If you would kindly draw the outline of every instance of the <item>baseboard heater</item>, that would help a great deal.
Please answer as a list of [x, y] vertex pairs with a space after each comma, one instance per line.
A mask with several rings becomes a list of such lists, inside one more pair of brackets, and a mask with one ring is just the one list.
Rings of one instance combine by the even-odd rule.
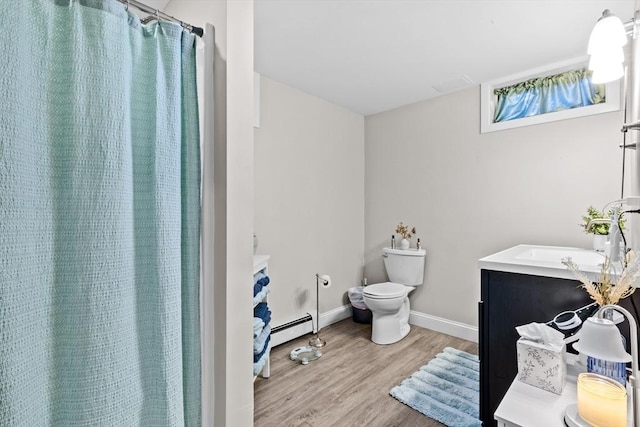
[[313, 332], [312, 316], [308, 314], [300, 318], [286, 323], [282, 325], [272, 327], [271, 332], [271, 345], [276, 346], [294, 339], [307, 334]]

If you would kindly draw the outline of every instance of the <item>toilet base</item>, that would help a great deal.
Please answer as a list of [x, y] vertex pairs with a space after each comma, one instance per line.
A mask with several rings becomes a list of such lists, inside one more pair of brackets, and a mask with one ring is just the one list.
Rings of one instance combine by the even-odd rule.
[[391, 334], [383, 328], [375, 328], [376, 323], [374, 318], [374, 320], [372, 323], [372, 334], [371, 338], [372, 342], [382, 345], [386, 345], [395, 343], [401, 340], [409, 334], [410, 330], [410, 326], [408, 323], [402, 326], [399, 331], [399, 334]]
[[[398, 298], [380, 299], [370, 299], [365, 293], [365, 302], [372, 312], [372, 333], [371, 340], [377, 344], [392, 344], [401, 340], [409, 333], [410, 329], [409, 320], [410, 308], [410, 304], [407, 291], [407, 294]], [[409, 292], [412, 288], [407, 288]]]

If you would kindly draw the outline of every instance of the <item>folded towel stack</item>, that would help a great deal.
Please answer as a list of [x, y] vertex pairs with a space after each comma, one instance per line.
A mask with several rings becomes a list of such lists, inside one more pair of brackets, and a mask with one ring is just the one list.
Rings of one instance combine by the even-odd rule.
[[262, 319], [254, 317], [253, 319], [254, 339], [254, 340], [260, 336], [265, 325], [264, 321]]
[[258, 353], [257, 354], [254, 350], [254, 357], [253, 359], [254, 363], [259, 361], [267, 351], [270, 343], [270, 336], [268, 336], [264, 344], [263, 349], [262, 347]]
[[254, 289], [253, 293], [254, 297], [265, 287], [269, 284], [270, 280], [271, 279], [262, 272], [259, 272], [254, 275]]
[[264, 325], [268, 325], [270, 321], [271, 317], [271, 312], [269, 308], [268, 307], [266, 302], [262, 302], [258, 304], [257, 304], [254, 309], [254, 318], [258, 318], [262, 320], [264, 323]]
[[265, 298], [270, 291], [270, 287], [265, 286], [255, 295], [253, 299], [253, 303], [254, 307]]
[[262, 270], [254, 275], [254, 317], [253, 321], [254, 331], [254, 360], [253, 370], [254, 376], [258, 375], [265, 365], [268, 359], [270, 351], [271, 328], [269, 324], [271, 319], [271, 312], [266, 302], [263, 301], [271, 288], [267, 286], [271, 280]]
[[268, 324], [262, 330], [262, 331], [258, 336], [254, 338], [254, 355], [261, 353], [266, 346], [267, 342], [270, 338], [271, 328]]
[[270, 346], [268, 346], [265, 353], [262, 356], [257, 362], [254, 362], [253, 367], [253, 375], [256, 376], [260, 373], [265, 365], [270, 353]]

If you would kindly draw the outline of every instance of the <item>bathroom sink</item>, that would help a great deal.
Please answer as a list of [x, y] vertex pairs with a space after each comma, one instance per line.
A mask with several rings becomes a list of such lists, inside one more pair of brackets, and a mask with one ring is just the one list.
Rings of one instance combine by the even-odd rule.
[[515, 259], [546, 263], [561, 263], [562, 259], [571, 258], [577, 265], [596, 266], [601, 266], [604, 260], [604, 254], [597, 251], [575, 248], [546, 247], [537, 246], [526, 248], [515, 256]]
[[[592, 280], [598, 280], [604, 259], [604, 254], [593, 250], [580, 248], [531, 245], [518, 245], [480, 259], [478, 264], [481, 269], [502, 271], [541, 276], [575, 279], [575, 275], [562, 264], [563, 259], [570, 258], [577, 264], [580, 270]], [[613, 265], [615, 271], [620, 271], [620, 266]]]

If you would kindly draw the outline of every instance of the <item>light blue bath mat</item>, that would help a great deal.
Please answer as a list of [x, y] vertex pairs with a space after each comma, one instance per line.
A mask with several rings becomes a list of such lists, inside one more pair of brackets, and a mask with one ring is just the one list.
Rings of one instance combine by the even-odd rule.
[[477, 356], [453, 348], [447, 347], [426, 365], [422, 366], [419, 370], [390, 391], [390, 395], [403, 403], [427, 416], [444, 424], [449, 427], [461, 427], [482, 426], [479, 417], [479, 360]]

